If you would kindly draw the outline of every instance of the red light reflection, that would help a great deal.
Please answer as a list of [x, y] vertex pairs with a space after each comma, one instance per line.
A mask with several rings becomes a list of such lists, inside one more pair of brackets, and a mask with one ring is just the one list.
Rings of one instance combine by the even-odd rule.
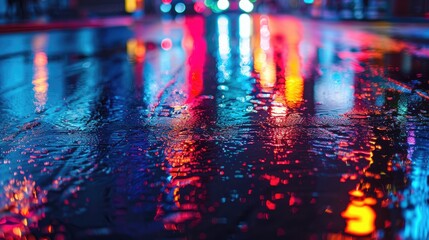
[[183, 46], [185, 50], [188, 57], [187, 66], [187, 72], [186, 74], [188, 94], [187, 103], [192, 102], [195, 98], [199, 96], [203, 90], [204, 86], [204, 81], [203, 77], [207, 46], [204, 36], [205, 30], [205, 18], [198, 16], [194, 17], [189, 17], [185, 18], [185, 32], [183, 42]]

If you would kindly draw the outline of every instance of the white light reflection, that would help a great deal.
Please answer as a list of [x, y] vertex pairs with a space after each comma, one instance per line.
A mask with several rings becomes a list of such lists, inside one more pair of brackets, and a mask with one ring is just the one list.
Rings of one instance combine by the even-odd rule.
[[231, 50], [230, 46], [229, 27], [229, 21], [227, 17], [225, 16], [219, 16], [218, 21], [218, 29], [219, 39], [218, 37], [219, 45], [219, 53], [222, 59], [227, 59], [229, 56]]
[[252, 34], [252, 22], [250, 16], [247, 14], [241, 14], [239, 18], [239, 32], [240, 38], [250, 38]]
[[262, 17], [260, 21], [260, 35], [261, 37], [260, 46], [264, 51], [268, 51], [270, 48], [270, 32], [268, 23], [268, 19], [266, 17]]
[[250, 75], [251, 67], [250, 65], [251, 61], [251, 42], [252, 28], [253, 28], [251, 19], [249, 15], [247, 14], [241, 14], [239, 18], [239, 33], [240, 39], [239, 43], [240, 55], [240, 59], [241, 73], [246, 76]]
[[219, 83], [223, 83], [227, 82], [230, 78], [232, 73], [230, 57], [231, 53], [230, 36], [229, 25], [229, 21], [228, 17], [222, 15], [218, 17], [218, 47], [219, 51], [218, 62], [217, 66], [219, 75], [218, 80]]

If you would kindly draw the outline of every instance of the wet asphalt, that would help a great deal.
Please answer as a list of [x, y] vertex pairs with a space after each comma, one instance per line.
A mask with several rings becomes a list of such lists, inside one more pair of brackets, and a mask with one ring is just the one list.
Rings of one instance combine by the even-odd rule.
[[8, 34], [0, 35], [0, 212], [0, 238], [15, 239], [48, 238], [55, 239], [351, 239], [356, 236], [365, 239], [428, 239], [429, 147], [429, 43], [422, 34], [427, 28], [383, 22], [379, 23], [325, 22], [287, 16], [228, 14], [207, 17], [193, 16], [134, 24], [125, 27], [85, 28], [72, 30]]

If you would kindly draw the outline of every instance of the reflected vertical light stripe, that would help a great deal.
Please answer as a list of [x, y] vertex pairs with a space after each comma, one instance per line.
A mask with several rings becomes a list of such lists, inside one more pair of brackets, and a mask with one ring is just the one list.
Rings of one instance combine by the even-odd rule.
[[229, 27], [229, 21], [227, 17], [225, 16], [219, 16], [218, 21], [218, 30], [219, 38], [218, 36], [219, 46], [219, 53], [222, 59], [224, 59], [228, 58], [231, 50], [230, 46]]
[[254, 44], [254, 67], [256, 72], [260, 74], [260, 83], [262, 90], [268, 92], [272, 91], [276, 81], [276, 76], [274, 60], [272, 50], [271, 52], [270, 39], [269, 20], [267, 16], [262, 16], [260, 19], [253, 35], [255, 39]]
[[288, 107], [293, 108], [298, 108], [301, 104], [303, 99], [304, 89], [304, 82], [303, 78], [301, 74], [301, 67], [299, 51], [298, 47], [301, 40], [302, 25], [296, 20], [291, 20], [286, 23], [286, 28], [289, 29], [288, 34], [285, 34], [285, 38], [287, 42], [287, 56], [285, 72], [285, 94], [287, 102]]
[[187, 88], [187, 92], [188, 96], [186, 102], [190, 103], [201, 94], [204, 88], [204, 68], [206, 60], [207, 44], [204, 38], [205, 32], [205, 18], [201, 17], [186, 17], [185, 20], [185, 26], [184, 36], [182, 41], [182, 45], [185, 51], [187, 60], [186, 70]]
[[47, 67], [48, 59], [45, 52], [38, 52], [35, 54], [34, 61], [34, 71], [35, 71], [32, 83], [33, 84], [33, 88], [35, 95], [35, 100], [36, 112], [39, 112], [43, 110], [45, 105], [46, 105], [47, 99], [47, 94], [49, 85], [48, 82], [48, 72]]
[[247, 14], [241, 14], [239, 18], [239, 34], [240, 38], [239, 42], [240, 56], [240, 62], [241, 70], [242, 74], [246, 75], [250, 74], [251, 50], [251, 40], [250, 40], [252, 33], [252, 22], [250, 16]]

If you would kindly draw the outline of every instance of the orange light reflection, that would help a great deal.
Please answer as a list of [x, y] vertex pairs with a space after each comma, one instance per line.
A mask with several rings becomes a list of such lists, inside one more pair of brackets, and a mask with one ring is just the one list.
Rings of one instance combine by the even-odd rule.
[[48, 71], [47, 69], [48, 59], [45, 52], [37, 52], [35, 55], [34, 62], [35, 72], [34, 77], [32, 83], [34, 87], [33, 88], [33, 89], [35, 93], [35, 101], [36, 111], [38, 112], [42, 111], [47, 101], [47, 94], [49, 85], [48, 82]]
[[270, 35], [269, 18], [266, 16], [260, 16], [259, 20], [256, 18], [254, 22], [255, 30], [253, 36], [254, 36], [253, 40], [254, 50], [253, 54], [254, 62], [254, 66], [255, 72], [260, 75], [260, 83], [261, 87], [264, 92], [272, 92], [274, 86], [276, 82], [276, 72], [274, 60], [273, 52], [272, 48], [270, 44]]
[[[195, 223], [201, 219], [201, 214], [197, 202], [202, 195], [197, 194], [202, 187], [201, 180], [199, 176], [194, 175], [191, 167], [195, 163], [196, 159], [203, 149], [198, 149], [198, 142], [192, 138], [192, 132], [184, 135], [184, 131], [198, 122], [198, 116], [193, 108], [191, 107], [179, 115], [173, 120], [170, 134], [175, 136], [166, 141], [165, 158], [167, 162], [166, 171], [169, 176], [165, 192], [168, 197], [170, 204], [168, 212], [164, 212], [164, 204], [159, 206], [155, 218], [163, 221], [165, 230], [176, 231], [180, 231], [184, 224], [190, 222]], [[195, 104], [194, 101], [202, 92], [204, 87], [204, 81], [203, 76], [205, 61], [205, 57], [207, 45], [204, 38], [205, 18], [198, 16], [196, 17], [186, 17], [184, 23], [184, 36], [182, 44], [188, 58], [187, 64], [185, 88], [187, 92], [186, 104]]]
[[301, 72], [301, 67], [299, 49], [299, 44], [301, 40], [302, 36], [302, 25], [297, 19], [291, 19], [287, 21], [286, 20], [284, 28], [288, 29], [288, 33], [284, 35], [287, 42], [287, 52], [285, 74], [285, 94], [287, 102], [287, 106], [290, 108], [296, 108], [300, 107], [303, 100], [304, 85], [304, 81]]
[[363, 192], [358, 190], [354, 190], [349, 193], [351, 197], [351, 201], [346, 209], [341, 215], [346, 221], [345, 233], [357, 236], [366, 236], [371, 234], [375, 232], [375, 224], [376, 214], [374, 210], [369, 206], [376, 204], [376, 199], [372, 198], [365, 197]]

